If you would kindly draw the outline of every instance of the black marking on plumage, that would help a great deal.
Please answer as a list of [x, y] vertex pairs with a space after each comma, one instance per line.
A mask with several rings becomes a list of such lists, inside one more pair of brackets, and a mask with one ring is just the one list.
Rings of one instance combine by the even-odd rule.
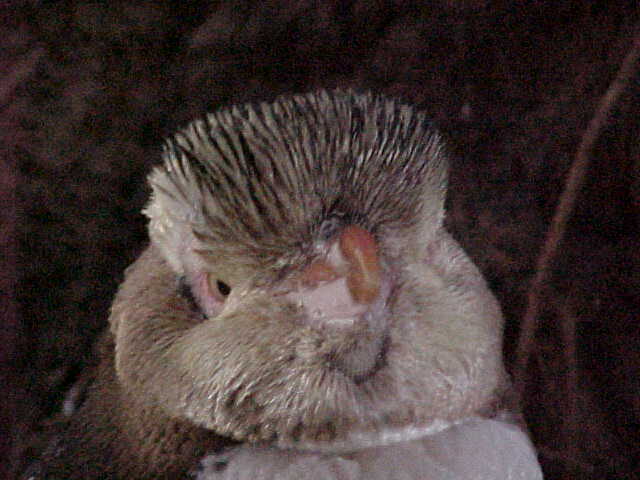
[[191, 287], [184, 276], [180, 276], [177, 280], [177, 288], [178, 292], [187, 302], [192, 311], [197, 314], [204, 319], [206, 316], [198, 303], [198, 302], [193, 294]]
[[368, 94], [362, 95], [342, 91], [330, 92], [321, 91], [313, 94], [281, 97], [270, 104], [249, 105], [220, 110], [192, 124], [166, 143], [164, 171], [174, 189], [160, 188], [161, 193], [186, 203], [195, 210], [194, 233], [206, 244], [247, 249], [255, 253], [280, 255], [295, 247], [313, 242], [327, 218], [338, 214], [343, 221], [355, 222], [372, 231], [388, 226], [409, 226], [415, 221], [422, 202], [424, 182], [435, 182], [435, 191], [444, 188], [444, 174], [438, 139], [424, 115], [399, 102]]

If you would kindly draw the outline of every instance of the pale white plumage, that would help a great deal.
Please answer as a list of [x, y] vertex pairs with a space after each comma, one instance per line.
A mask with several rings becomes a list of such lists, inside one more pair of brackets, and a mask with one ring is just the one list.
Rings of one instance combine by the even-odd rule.
[[303, 478], [309, 480], [541, 480], [542, 476], [533, 447], [526, 435], [519, 427], [508, 422], [494, 419], [472, 418], [436, 433], [423, 434], [419, 440], [401, 441], [341, 454], [313, 453], [290, 450], [285, 452], [273, 448], [257, 446], [246, 446], [233, 448], [221, 453], [205, 457], [196, 476], [196, 480], [291, 480]]

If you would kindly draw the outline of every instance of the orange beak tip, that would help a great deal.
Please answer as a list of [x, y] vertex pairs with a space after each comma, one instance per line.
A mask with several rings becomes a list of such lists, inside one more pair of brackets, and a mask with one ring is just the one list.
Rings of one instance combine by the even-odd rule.
[[348, 286], [355, 300], [360, 303], [371, 303], [379, 294], [381, 282], [381, 270], [379, 260], [377, 244], [372, 234], [358, 226], [352, 225], [345, 228], [340, 235], [340, 248], [350, 267], [350, 272], [348, 276]]

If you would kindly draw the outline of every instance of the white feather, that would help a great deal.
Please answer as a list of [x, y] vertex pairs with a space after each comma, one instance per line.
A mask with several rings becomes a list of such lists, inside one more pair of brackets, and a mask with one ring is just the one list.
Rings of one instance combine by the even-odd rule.
[[332, 480], [542, 480], [542, 474], [535, 452], [526, 434], [517, 426], [500, 420], [474, 418], [439, 433], [408, 442], [370, 448], [347, 454], [322, 454], [279, 449], [271, 447], [245, 445], [231, 449], [219, 454], [209, 455], [203, 459], [197, 480]]

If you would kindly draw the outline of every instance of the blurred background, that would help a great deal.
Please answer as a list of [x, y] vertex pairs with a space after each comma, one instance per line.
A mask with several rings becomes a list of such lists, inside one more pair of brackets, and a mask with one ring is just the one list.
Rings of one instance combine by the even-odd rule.
[[[149, 192], [144, 177], [158, 160], [162, 139], [194, 118], [225, 104], [273, 99], [277, 94], [343, 86], [398, 96], [428, 112], [447, 137], [452, 156], [447, 220], [450, 230], [482, 270], [499, 299], [506, 315], [505, 356], [512, 372], [529, 290], [542, 246], [576, 152], [600, 100], [610, 86], [639, 32], [640, 6], [636, 1], [515, 1], [458, 0], [424, 1], [344, 0], [191, 1], [31, 2], [0, 2], [0, 246], [2, 385], [0, 478], [10, 478], [40, 452], [66, 393], [92, 358], [92, 343], [106, 324], [110, 302], [128, 264], [143, 250], [146, 240], [145, 221], [140, 213]], [[530, 334], [531, 357], [517, 379], [524, 387], [523, 409], [548, 479], [640, 479], [640, 453], [640, 76], [637, 71], [617, 100], [589, 156], [591, 162], [557, 255], [542, 289], [536, 327]]]

